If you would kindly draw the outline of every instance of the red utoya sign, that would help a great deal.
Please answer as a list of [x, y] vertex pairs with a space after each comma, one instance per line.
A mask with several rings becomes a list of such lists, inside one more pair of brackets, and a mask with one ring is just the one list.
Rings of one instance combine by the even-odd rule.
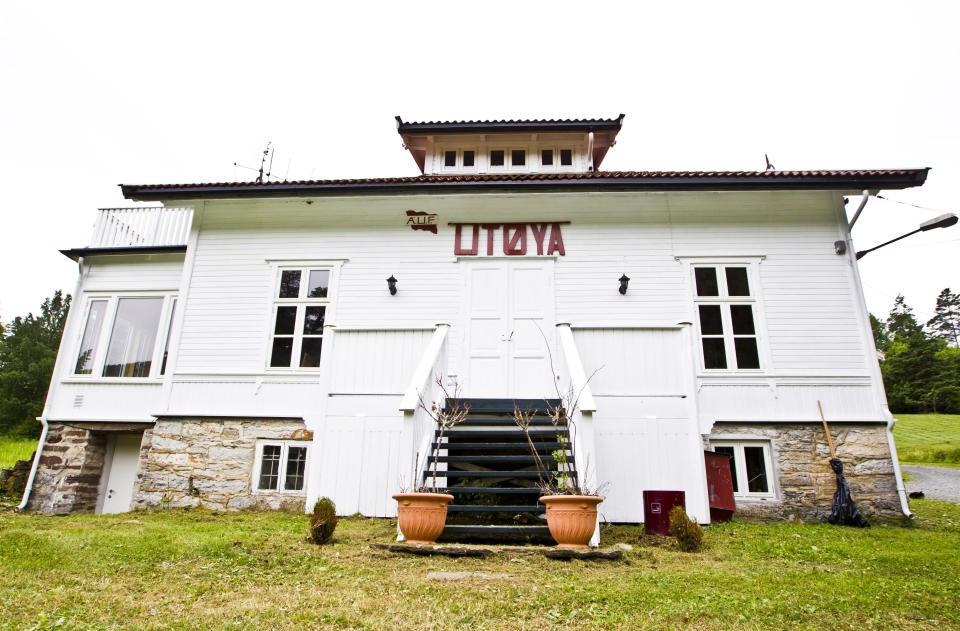
[[[533, 251], [534, 244], [538, 255], [566, 255], [560, 226], [571, 222], [550, 222], [548, 223], [451, 223], [455, 228], [454, 254], [458, 256], [475, 256], [480, 254], [481, 231], [485, 231], [485, 251], [487, 256], [493, 256], [498, 230], [502, 235], [502, 254], [510, 256], [521, 256]], [[532, 238], [528, 240], [528, 232]], [[465, 239], [470, 245], [465, 245]]]

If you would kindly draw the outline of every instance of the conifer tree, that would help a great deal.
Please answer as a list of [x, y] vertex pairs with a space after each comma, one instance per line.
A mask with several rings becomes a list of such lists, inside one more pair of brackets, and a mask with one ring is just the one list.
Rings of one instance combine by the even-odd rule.
[[960, 348], [960, 295], [951, 292], [950, 288], [944, 288], [938, 296], [936, 305], [935, 314], [926, 324], [933, 336], [946, 340], [949, 345]]

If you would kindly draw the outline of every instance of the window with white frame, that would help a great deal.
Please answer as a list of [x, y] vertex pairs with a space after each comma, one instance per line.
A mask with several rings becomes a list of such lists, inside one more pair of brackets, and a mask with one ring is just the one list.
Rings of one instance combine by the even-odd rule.
[[758, 334], [756, 300], [752, 285], [750, 265], [742, 264], [693, 264], [695, 304], [702, 359], [702, 367], [706, 370], [757, 370], [761, 368]]
[[152, 293], [143, 295], [128, 294], [120, 295], [90, 295], [87, 301], [82, 330], [72, 376], [118, 378], [149, 378], [165, 374], [167, 356], [171, 342], [172, 320], [176, 297], [170, 294]]
[[441, 150], [440, 155], [440, 163], [443, 171], [474, 171], [476, 168], [476, 149], [472, 148], [446, 148]]
[[304, 441], [262, 440], [257, 443], [257, 456], [254, 472], [254, 488], [258, 491], [301, 492], [305, 489], [305, 483], [310, 444]]
[[524, 148], [498, 148], [489, 150], [488, 163], [491, 170], [504, 169], [526, 169], [528, 161], [528, 151]]
[[271, 368], [318, 368], [320, 364], [326, 311], [330, 301], [330, 287], [331, 269], [305, 267], [301, 268], [283, 268], [279, 270], [272, 323], [271, 343], [268, 364]]
[[760, 497], [774, 497], [773, 471], [769, 441], [716, 441], [710, 440], [714, 452], [730, 457], [731, 472], [735, 496], [743, 498]]

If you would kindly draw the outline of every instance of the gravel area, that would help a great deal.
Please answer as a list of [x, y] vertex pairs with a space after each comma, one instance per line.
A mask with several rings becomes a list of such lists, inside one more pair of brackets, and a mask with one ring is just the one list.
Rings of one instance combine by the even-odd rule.
[[925, 499], [933, 499], [947, 501], [960, 504], [960, 468], [912, 465], [902, 465], [902, 470], [912, 476], [913, 480], [904, 483], [908, 492], [921, 491], [925, 494]]

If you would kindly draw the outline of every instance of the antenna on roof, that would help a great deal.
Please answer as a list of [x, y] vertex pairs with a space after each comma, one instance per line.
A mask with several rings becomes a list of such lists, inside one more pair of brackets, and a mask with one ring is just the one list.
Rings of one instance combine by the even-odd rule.
[[[268, 141], [267, 146], [263, 152], [257, 183], [263, 183], [265, 174], [267, 178], [271, 176], [270, 172], [272, 168], [273, 156], [273, 151], [271, 148], [271, 142]], [[268, 154], [270, 159], [269, 165], [265, 173], [264, 168], [266, 165]]]
[[766, 166], [765, 170], [769, 171], [772, 170], [776, 170], [774, 165], [771, 162], [767, 154], [765, 153]]

